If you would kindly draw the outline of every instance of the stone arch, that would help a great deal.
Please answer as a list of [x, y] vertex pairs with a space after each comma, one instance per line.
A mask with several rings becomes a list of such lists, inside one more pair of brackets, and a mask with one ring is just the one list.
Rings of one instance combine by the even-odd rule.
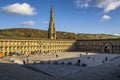
[[110, 53], [110, 47], [109, 46], [105, 46], [104, 49], [105, 54], [106, 53]]
[[112, 44], [108, 43], [110, 44], [106, 44], [104, 47], [104, 51], [105, 53], [109, 53], [113, 52], [113, 49]]

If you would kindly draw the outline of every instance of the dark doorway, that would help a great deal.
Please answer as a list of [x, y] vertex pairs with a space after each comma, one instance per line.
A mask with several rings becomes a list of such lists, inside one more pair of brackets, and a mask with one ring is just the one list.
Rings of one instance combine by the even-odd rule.
[[106, 53], [110, 53], [110, 47], [109, 46], [105, 46], [104, 49], [105, 54]]

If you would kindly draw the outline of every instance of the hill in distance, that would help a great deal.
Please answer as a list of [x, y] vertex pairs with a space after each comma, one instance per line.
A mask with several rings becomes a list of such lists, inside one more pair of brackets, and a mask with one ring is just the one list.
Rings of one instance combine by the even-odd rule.
[[[1, 39], [6, 38], [21, 38], [19, 39], [23, 38], [24, 40], [24, 38], [35, 39], [47, 39], [48, 38], [48, 34], [47, 30], [43, 30], [28, 28], [12, 28], [8, 29], [1, 29], [0, 32], [0, 37]], [[78, 40], [82, 40], [97, 39], [111, 39], [120, 38], [120, 36], [118, 36], [107, 34], [86, 34], [80, 33], [76, 34], [71, 32], [64, 32], [58, 31], [56, 32], [57, 38], [58, 39], [65, 39]]]

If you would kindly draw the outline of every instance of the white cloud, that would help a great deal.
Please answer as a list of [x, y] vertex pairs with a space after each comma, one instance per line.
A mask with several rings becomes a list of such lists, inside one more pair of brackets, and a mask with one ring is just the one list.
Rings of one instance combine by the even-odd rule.
[[35, 22], [33, 21], [25, 21], [21, 23], [21, 25], [26, 26], [31, 26], [35, 25]]
[[91, 2], [91, 0], [75, 0], [76, 7], [88, 7], [89, 6], [89, 2]]
[[110, 16], [106, 15], [105, 14], [102, 18], [102, 21], [110, 20], [112, 18]]
[[33, 15], [36, 13], [35, 10], [36, 9], [32, 7], [27, 3], [19, 4], [21, 3], [16, 3], [14, 4], [8, 5], [4, 7], [2, 7], [2, 11], [6, 13], [13, 14], [26, 15], [32, 16]]
[[97, 7], [99, 8], [103, 8], [105, 13], [107, 13], [113, 10], [116, 10], [116, 8], [120, 7], [120, 0], [99, 0]]
[[76, 6], [81, 8], [84, 7], [92, 7], [103, 8], [105, 13], [107, 13], [113, 10], [116, 10], [116, 8], [120, 7], [120, 0], [75, 0], [75, 2]]

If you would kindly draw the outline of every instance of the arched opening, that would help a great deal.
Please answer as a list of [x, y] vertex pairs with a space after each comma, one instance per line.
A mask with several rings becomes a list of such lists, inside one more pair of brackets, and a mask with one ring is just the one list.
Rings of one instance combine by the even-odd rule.
[[110, 47], [109, 46], [105, 46], [104, 49], [105, 54], [106, 53], [110, 53]]

